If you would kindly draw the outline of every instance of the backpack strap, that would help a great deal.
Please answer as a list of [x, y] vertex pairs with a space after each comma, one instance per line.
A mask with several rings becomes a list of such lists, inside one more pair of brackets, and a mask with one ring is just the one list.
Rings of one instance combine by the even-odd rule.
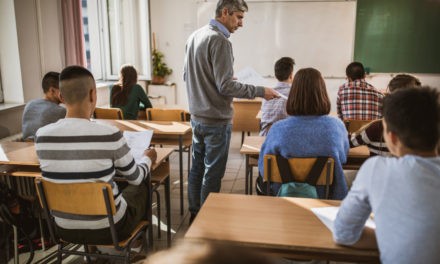
[[288, 159], [287, 159], [280, 155], [276, 155], [276, 159], [279, 172], [282, 179], [283, 183], [292, 182], [294, 181], [294, 178], [290, 169], [290, 165], [289, 164]]
[[315, 187], [320, 176], [322, 171], [328, 160], [328, 157], [324, 157], [320, 156], [319, 158], [318, 156], [310, 171], [306, 178], [306, 183], [307, 183]]
[[[315, 187], [320, 176], [322, 171], [328, 160], [328, 157], [323, 157], [319, 156], [316, 160], [308, 174], [305, 182]], [[290, 166], [288, 160], [280, 155], [276, 155], [276, 159], [281, 178], [282, 178], [283, 183], [292, 182], [296, 181], [295, 180], [290, 169]]]

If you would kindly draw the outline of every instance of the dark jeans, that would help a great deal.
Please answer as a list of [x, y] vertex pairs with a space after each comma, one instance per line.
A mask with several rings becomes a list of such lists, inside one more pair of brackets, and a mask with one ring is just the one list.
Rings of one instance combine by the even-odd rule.
[[[117, 232], [119, 241], [127, 239], [131, 233], [141, 220], [147, 220], [148, 207], [147, 204], [149, 200], [147, 184], [144, 180], [139, 186], [133, 185], [128, 185], [123, 189], [122, 194], [127, 204], [126, 212], [123, 218], [118, 222], [115, 225]], [[110, 228], [98, 229], [65, 229], [57, 227], [57, 230], [60, 237], [69, 242], [81, 244], [98, 244], [96, 245], [112, 244], [112, 240]]]
[[189, 210], [192, 214], [197, 214], [201, 206], [204, 202], [210, 192], [219, 192], [221, 187], [221, 180], [225, 173], [231, 135], [231, 124], [213, 125], [207, 125], [191, 120], [191, 124], [193, 132], [192, 149], [192, 165], [188, 179], [188, 188]]

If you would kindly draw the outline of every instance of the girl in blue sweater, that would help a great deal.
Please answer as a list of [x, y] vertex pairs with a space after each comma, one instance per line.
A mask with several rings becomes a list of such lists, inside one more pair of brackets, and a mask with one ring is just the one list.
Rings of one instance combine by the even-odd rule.
[[[346, 162], [349, 146], [346, 129], [343, 123], [337, 118], [328, 116], [331, 107], [326, 88], [325, 83], [319, 71], [312, 68], [306, 68], [298, 71], [295, 75], [286, 105], [286, 109], [289, 117], [273, 124], [261, 149], [259, 159], [259, 169], [260, 175], [263, 175], [263, 163], [264, 155], [269, 154], [281, 155], [286, 158], [299, 157], [308, 157], [327, 156], [332, 157], [335, 161], [334, 179], [330, 189], [330, 199], [343, 199], [346, 195], [348, 190], [342, 168], [342, 164]], [[319, 198], [324, 198], [324, 187], [317, 186], [317, 190]], [[274, 194], [278, 193], [279, 184], [272, 184], [271, 188]], [[259, 189], [265, 191], [264, 187]]]

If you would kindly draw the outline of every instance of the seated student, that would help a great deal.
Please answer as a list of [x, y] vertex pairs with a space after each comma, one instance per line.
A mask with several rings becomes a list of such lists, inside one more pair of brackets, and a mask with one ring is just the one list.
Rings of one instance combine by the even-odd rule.
[[[137, 165], [121, 132], [115, 127], [100, 124], [91, 121], [90, 117], [94, 110], [97, 98], [94, 78], [88, 70], [79, 66], [69, 66], [62, 71], [60, 77], [60, 86], [61, 96], [67, 108], [66, 118], [39, 129], [36, 136], [36, 149], [43, 177], [48, 180], [59, 183], [88, 182], [97, 180], [107, 182], [112, 185], [117, 210], [114, 220], [121, 241], [126, 238], [141, 219], [146, 219], [148, 194], [145, 179], [148, 174], [149, 169], [156, 158], [156, 151], [147, 149], [141, 163]], [[76, 219], [68, 216], [62, 217], [56, 217], [59, 233], [80, 243], [87, 237], [89, 243], [112, 243], [108, 222], [101, 219]], [[116, 174], [128, 180], [128, 186], [121, 191], [113, 180]]]
[[59, 105], [61, 102], [59, 94], [59, 72], [47, 72], [42, 81], [42, 86], [45, 98], [33, 100], [27, 103], [23, 112], [22, 121], [22, 136], [23, 140], [34, 140], [35, 134], [38, 129], [48, 124], [53, 123], [66, 116], [66, 109]]
[[383, 94], [365, 81], [365, 71], [363, 65], [358, 62], [351, 62], [346, 69], [346, 74], [348, 81], [339, 88], [337, 96], [337, 113], [339, 118], [343, 120], [347, 119], [364, 120], [374, 120], [382, 117], [381, 111], [382, 107]]
[[138, 77], [136, 69], [130, 65], [122, 65], [120, 72], [120, 78], [118, 83], [114, 85], [111, 89], [110, 100], [110, 107], [121, 108], [124, 119], [133, 120], [137, 119], [138, 113], [140, 109], [140, 103], [142, 103], [144, 107], [143, 109], [148, 108], [152, 108], [152, 105], [147, 96], [145, 92], [141, 86], [137, 84], [137, 77]]
[[[350, 136], [350, 147], [354, 147], [362, 145], [366, 145], [369, 149], [371, 156], [378, 155], [387, 156], [391, 155], [387, 147], [383, 138], [383, 132], [382, 119], [379, 119], [372, 122], [367, 126], [364, 127]], [[421, 86], [421, 82], [415, 77], [407, 74], [398, 74], [389, 82], [388, 87], [388, 91], [391, 93], [401, 88], [406, 88], [410, 87]]]
[[[280, 97], [271, 100], [267, 100], [263, 99], [262, 104], [261, 110], [262, 114], [261, 121], [261, 128], [260, 135], [265, 136], [269, 130], [272, 124], [279, 120], [286, 118], [288, 116], [286, 112], [286, 99]], [[276, 62], [274, 67], [275, 75], [278, 81], [279, 81], [274, 89], [279, 93], [287, 97], [288, 97], [293, 79], [293, 69], [295, 64], [293, 59], [289, 57], [282, 57]]]
[[375, 247], [371, 229], [366, 229], [363, 234], [364, 223], [373, 212], [376, 226], [375, 233], [382, 263], [440, 263], [440, 202], [440, 160], [436, 148], [439, 137], [439, 93], [433, 89], [425, 87], [402, 89], [385, 97], [383, 110], [384, 118], [384, 138], [389, 150], [395, 157], [387, 157], [377, 156], [369, 159], [363, 164], [349, 193], [342, 203], [334, 224], [334, 240], [339, 244], [361, 247]]
[[[330, 189], [330, 197], [334, 199], [343, 199], [347, 192], [347, 185], [343, 174], [342, 163], [346, 162], [349, 147], [347, 133], [345, 126], [340, 120], [334, 117], [328, 116], [331, 108], [325, 84], [320, 72], [312, 68], [300, 69], [296, 74], [295, 74], [286, 107], [289, 117], [274, 124], [270, 130], [265, 141], [262, 146], [260, 153], [258, 164], [260, 175], [257, 180], [257, 193], [265, 193], [266, 189], [262, 182], [264, 155], [269, 154], [281, 155], [286, 158], [299, 157], [312, 157], [325, 156], [332, 157], [335, 161], [334, 179]], [[324, 187], [317, 186], [317, 191], [320, 198], [324, 197]], [[279, 184], [272, 184], [271, 188], [274, 195], [278, 193]]]

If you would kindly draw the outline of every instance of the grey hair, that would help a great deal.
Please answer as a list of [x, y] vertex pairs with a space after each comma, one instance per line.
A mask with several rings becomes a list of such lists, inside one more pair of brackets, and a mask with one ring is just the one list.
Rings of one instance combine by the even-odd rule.
[[227, 9], [230, 15], [231, 14], [234, 12], [238, 11], [242, 12], [246, 12], [248, 11], [248, 7], [246, 2], [243, 0], [219, 0], [217, 4], [216, 11], [216, 17], [220, 17], [222, 12], [223, 8], [227, 8]]

